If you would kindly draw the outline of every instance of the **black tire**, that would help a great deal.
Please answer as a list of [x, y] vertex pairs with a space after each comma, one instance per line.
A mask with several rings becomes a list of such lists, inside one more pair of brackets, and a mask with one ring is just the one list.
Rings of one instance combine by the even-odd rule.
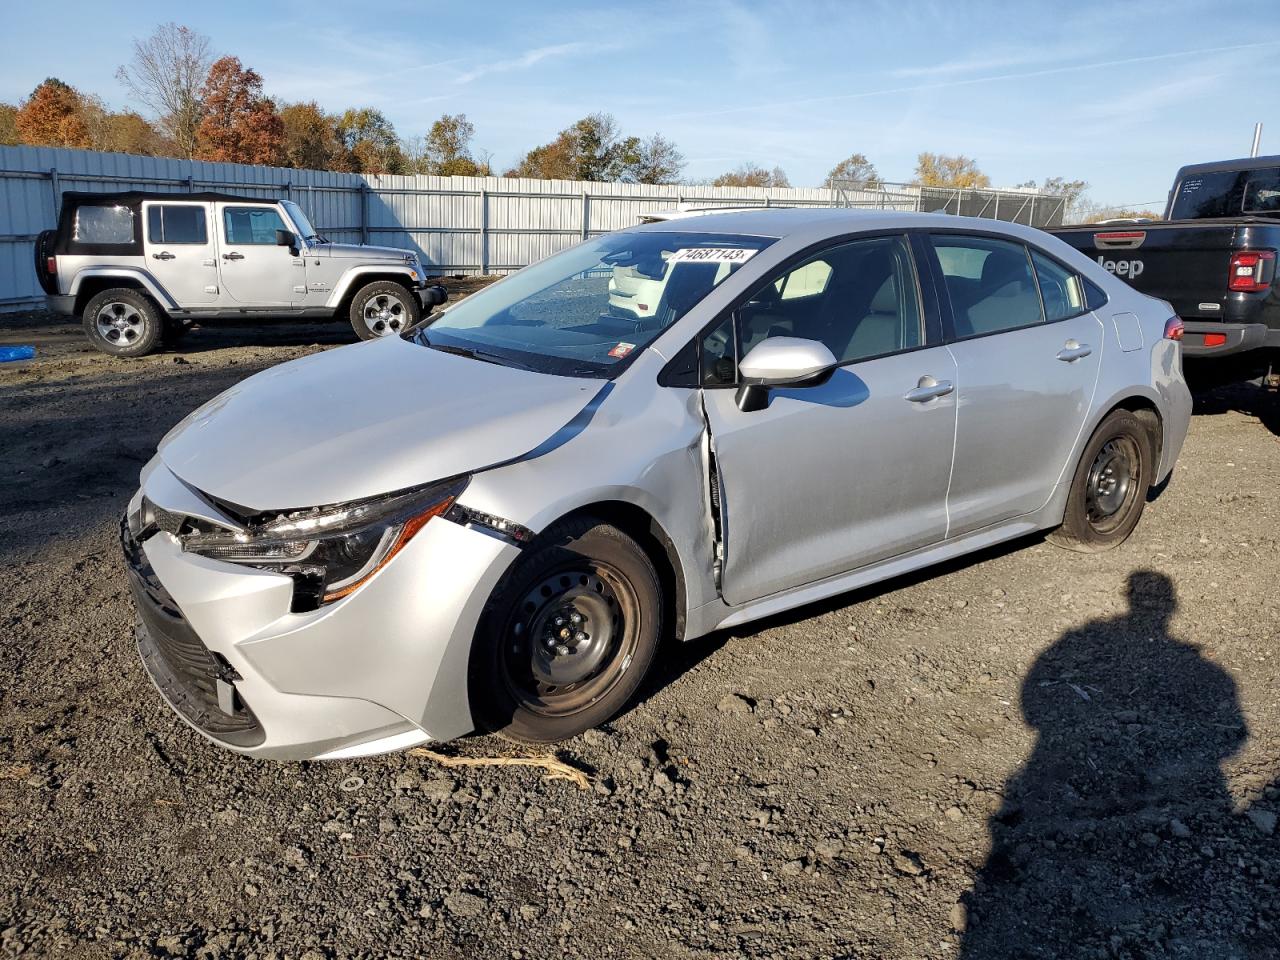
[[653, 562], [635, 540], [617, 528], [588, 516], [559, 523], [534, 541], [495, 590], [481, 618], [469, 665], [469, 695], [477, 727], [520, 742], [542, 744], [564, 740], [609, 720], [631, 700], [652, 663], [663, 631], [663, 594]]
[[53, 255], [53, 244], [56, 237], [56, 230], [45, 230], [38, 235], [34, 244], [35, 271], [41, 287], [47, 295], [56, 295], [58, 291], [55, 278], [48, 271], [48, 258]]
[[130, 288], [111, 288], [98, 293], [86, 304], [82, 315], [84, 329], [92, 345], [99, 350], [113, 356], [131, 358], [143, 356], [153, 351], [159, 344], [163, 336], [166, 319], [157, 305], [142, 293]]
[[355, 333], [362, 341], [398, 334], [417, 323], [421, 316], [421, 306], [417, 295], [404, 286], [393, 281], [374, 281], [359, 289], [352, 300], [350, 310], [350, 322]]
[[1148, 422], [1132, 411], [1118, 410], [1108, 415], [1098, 427], [1084, 449], [1070, 487], [1062, 525], [1048, 536], [1057, 545], [1077, 552], [1094, 553], [1115, 547], [1128, 538], [1139, 521], [1154, 479], [1155, 466], [1154, 459], [1155, 447]]

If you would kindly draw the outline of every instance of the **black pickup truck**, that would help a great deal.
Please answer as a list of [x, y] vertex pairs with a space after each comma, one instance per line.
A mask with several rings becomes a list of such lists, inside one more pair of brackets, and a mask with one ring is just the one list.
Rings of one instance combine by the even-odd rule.
[[1138, 220], [1059, 228], [1050, 231], [1144, 293], [1169, 302], [1184, 322], [1183, 350], [1185, 358], [1222, 360], [1233, 376], [1250, 377], [1263, 373], [1269, 386], [1280, 385], [1280, 278], [1277, 274], [1277, 253], [1280, 249], [1280, 155], [1183, 166], [1177, 173], [1162, 222]]

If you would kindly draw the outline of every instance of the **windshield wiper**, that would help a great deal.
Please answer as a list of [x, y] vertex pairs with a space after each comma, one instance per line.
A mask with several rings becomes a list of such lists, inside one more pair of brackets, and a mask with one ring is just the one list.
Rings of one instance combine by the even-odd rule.
[[419, 341], [427, 347], [448, 353], [498, 365], [512, 367], [524, 370], [533, 370], [534, 368], [502, 356], [468, 347], [435, 343], [429, 341], [425, 329], [418, 334]]

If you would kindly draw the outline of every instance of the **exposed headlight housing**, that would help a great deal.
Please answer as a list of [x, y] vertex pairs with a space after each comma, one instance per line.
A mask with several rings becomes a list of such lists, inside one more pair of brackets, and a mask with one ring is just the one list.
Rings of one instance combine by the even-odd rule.
[[395, 556], [430, 519], [447, 512], [465, 488], [469, 478], [457, 478], [380, 497], [337, 505], [285, 512], [262, 518], [243, 531], [236, 532], [204, 527], [181, 538], [184, 550], [201, 556], [290, 574], [317, 605], [337, 600], [354, 592]]

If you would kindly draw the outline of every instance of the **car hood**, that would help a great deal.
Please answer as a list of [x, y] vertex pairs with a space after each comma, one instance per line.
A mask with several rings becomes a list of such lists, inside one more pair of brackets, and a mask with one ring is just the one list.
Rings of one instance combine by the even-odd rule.
[[608, 384], [599, 380], [559, 377], [510, 368], [450, 354], [392, 337], [327, 351], [277, 366], [249, 378], [194, 411], [162, 440], [159, 453], [164, 464], [190, 487], [253, 511], [286, 510], [360, 499], [439, 480], [514, 459], [538, 448], [572, 422]]
[[402, 261], [405, 256], [412, 254], [412, 251], [404, 249], [370, 245], [333, 243], [317, 244], [308, 250], [308, 255], [342, 258], [387, 259]]

